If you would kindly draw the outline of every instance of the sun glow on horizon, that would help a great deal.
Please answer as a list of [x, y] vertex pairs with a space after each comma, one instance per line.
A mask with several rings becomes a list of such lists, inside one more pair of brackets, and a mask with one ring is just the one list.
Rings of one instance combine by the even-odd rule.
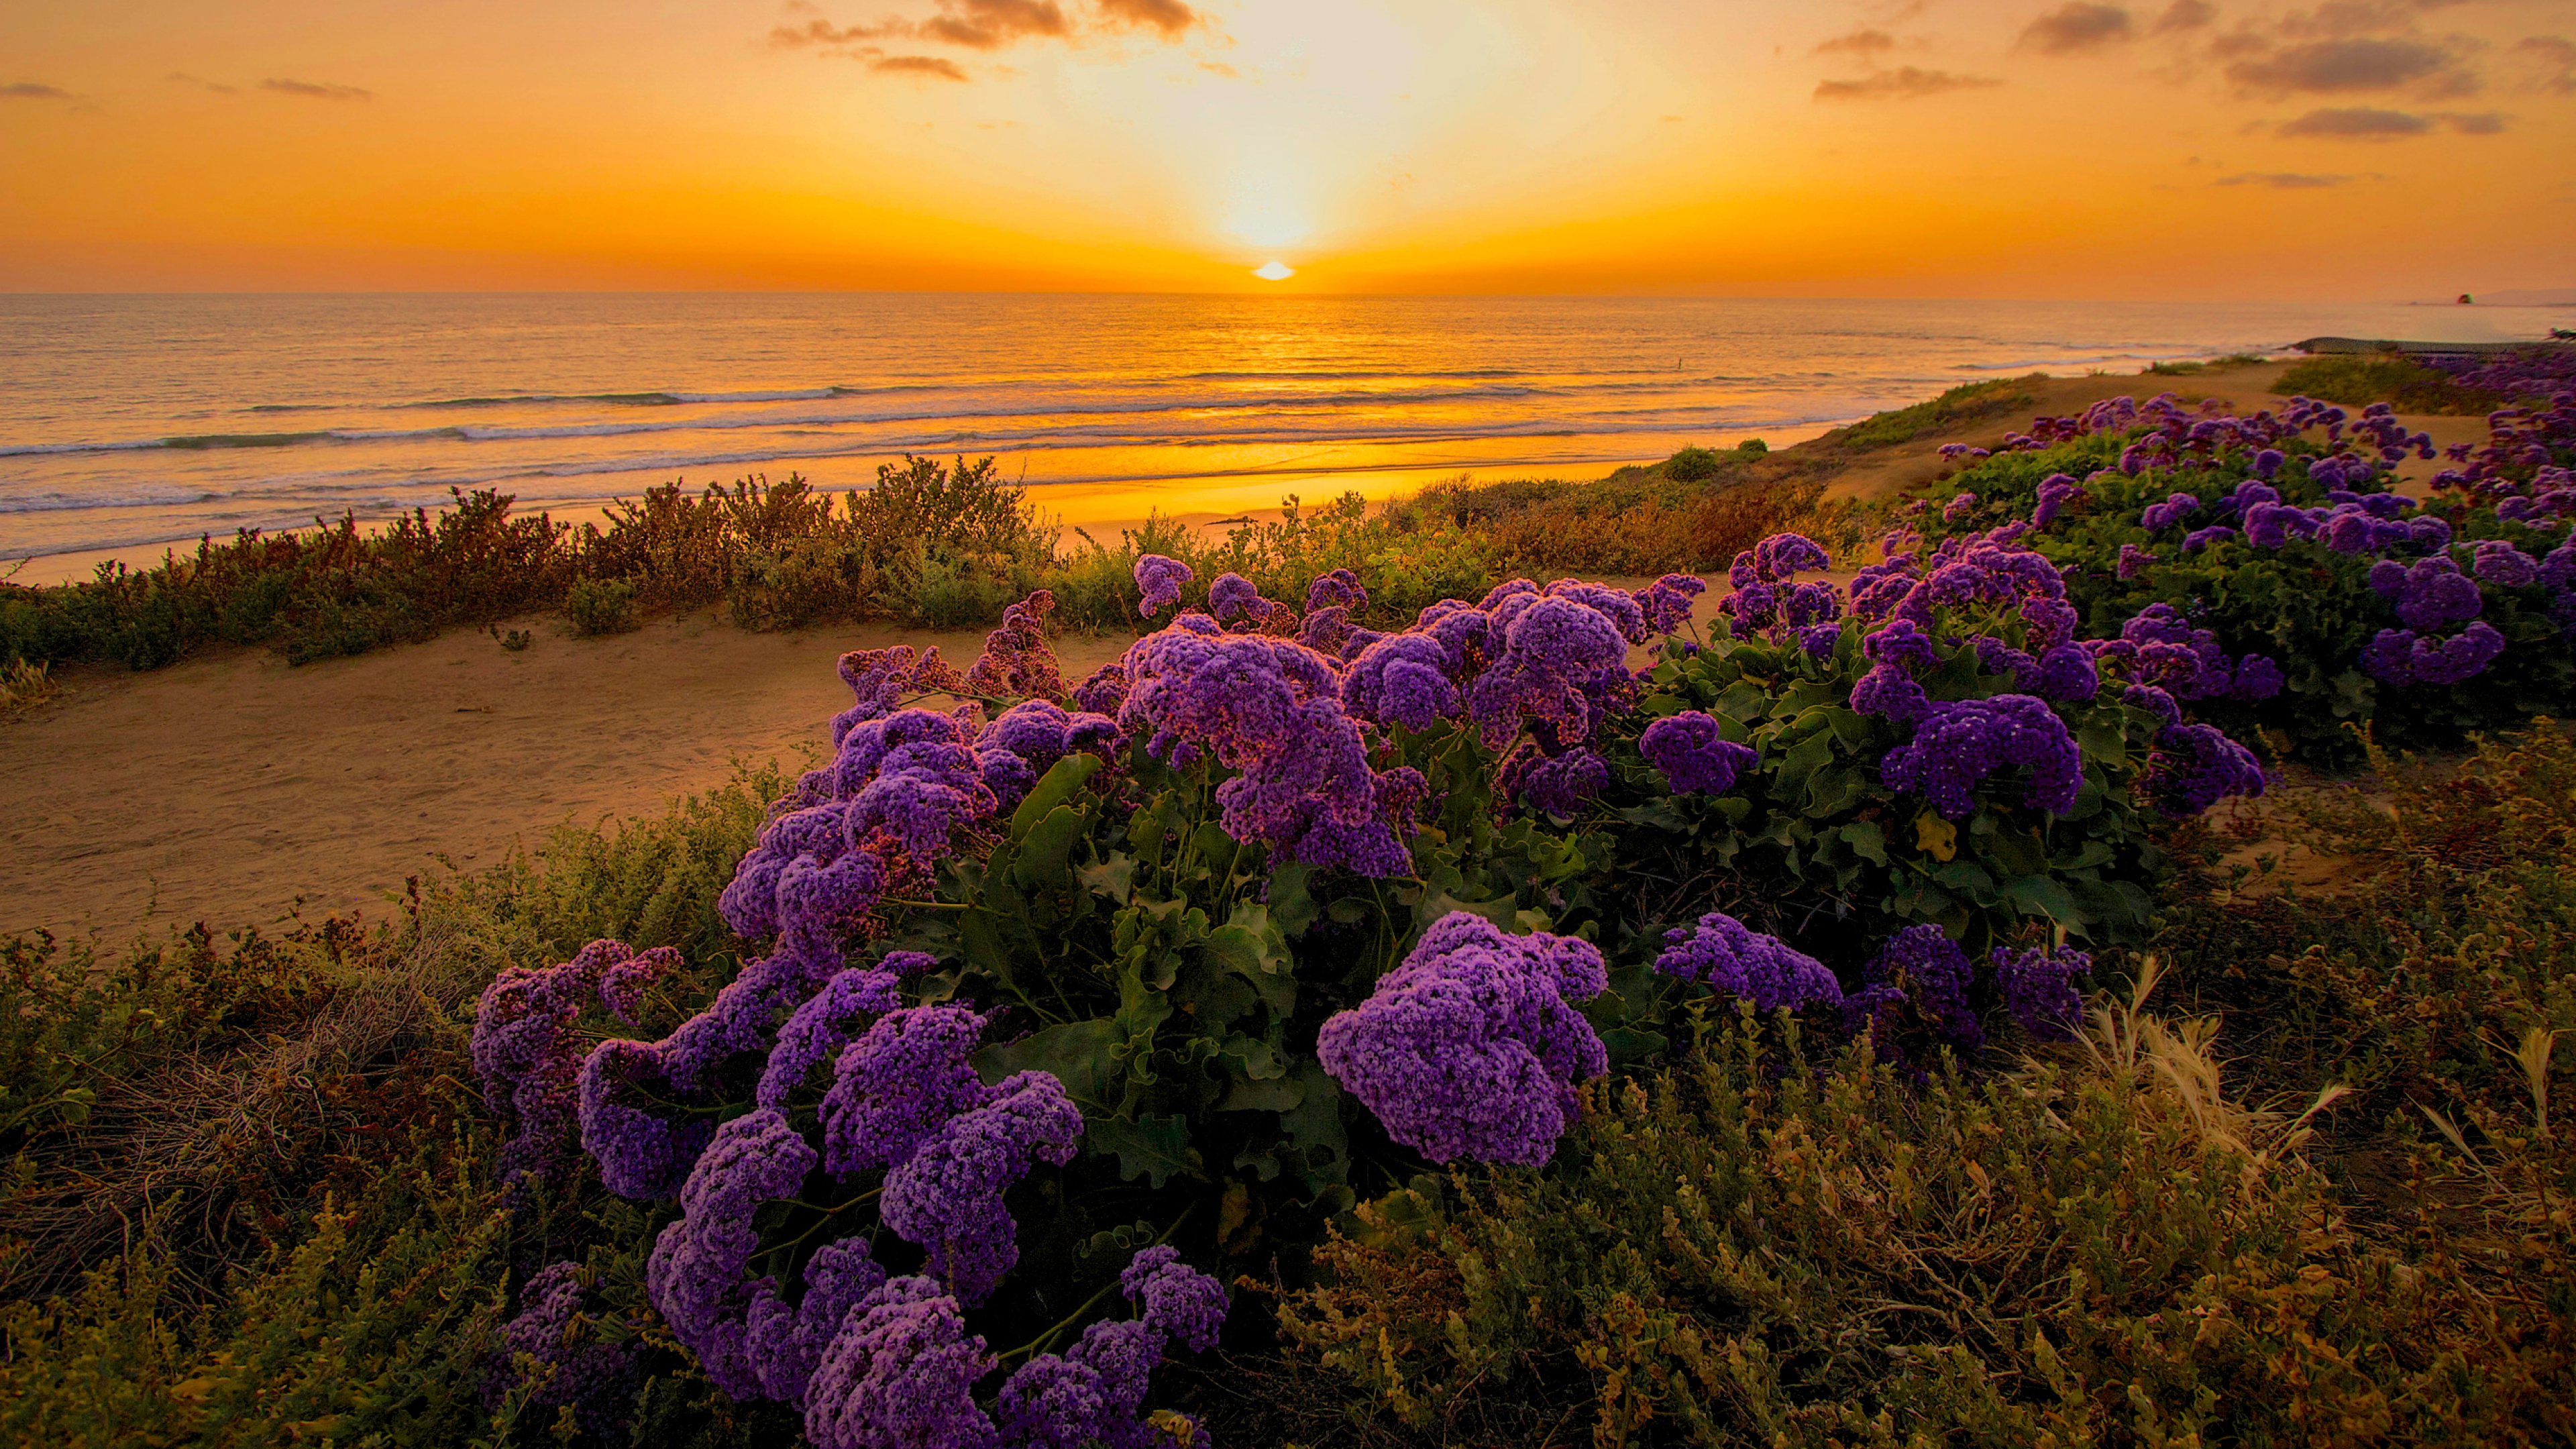
[[1276, 259], [1272, 259], [1262, 266], [1254, 270], [1252, 274], [1265, 280], [1274, 281], [1283, 280], [1295, 275], [1295, 269], [1287, 266]]

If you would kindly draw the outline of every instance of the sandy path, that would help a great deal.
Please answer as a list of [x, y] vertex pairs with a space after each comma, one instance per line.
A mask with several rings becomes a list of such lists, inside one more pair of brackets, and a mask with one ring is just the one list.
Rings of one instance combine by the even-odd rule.
[[[0, 777], [9, 806], [0, 829], [0, 930], [96, 931], [115, 943], [146, 923], [226, 927], [278, 919], [303, 895], [305, 912], [383, 908], [384, 896], [443, 852], [460, 868], [491, 864], [516, 844], [538, 845], [552, 825], [656, 812], [672, 797], [723, 783], [732, 757], [800, 763], [799, 747], [824, 745], [829, 718], [850, 700], [832, 665], [841, 650], [928, 639], [962, 665], [980, 652], [981, 632], [921, 637], [874, 626], [756, 635], [698, 616], [599, 641], [573, 638], [556, 621], [522, 620], [539, 635], [532, 648], [513, 654], [478, 632], [291, 670], [274, 655], [246, 650], [140, 675], [104, 669], [74, 673], [68, 694], [26, 717], [0, 723]], [[1119, 639], [1075, 635], [1057, 642], [1067, 670], [1078, 678], [1124, 649]]]

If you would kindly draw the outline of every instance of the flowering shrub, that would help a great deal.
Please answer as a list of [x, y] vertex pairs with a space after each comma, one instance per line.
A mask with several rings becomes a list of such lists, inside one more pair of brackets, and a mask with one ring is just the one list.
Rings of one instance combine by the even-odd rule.
[[[2017, 447], [1975, 463], [1945, 485], [1972, 487], [1983, 503], [1924, 522], [1931, 536], [2027, 518], [2030, 546], [2058, 567], [2089, 634], [2185, 646], [2211, 667], [2152, 663], [2135, 676], [2234, 734], [2277, 733], [2297, 754], [2321, 763], [2348, 763], [2360, 749], [2345, 723], [2368, 722], [2383, 744], [2440, 743], [2576, 699], [2576, 554], [2565, 529], [2576, 502], [2566, 465], [2576, 458], [2576, 392], [2496, 412], [2486, 447], [2455, 449], [2425, 502], [2391, 491], [2390, 472], [2401, 460], [2433, 458], [2430, 438], [2403, 430], [2384, 402], [2353, 411], [2304, 398], [2245, 417], [2184, 409], [2171, 398], [2110, 400], [2075, 418], [2041, 419]], [[2530, 393], [2549, 381], [2536, 375], [2515, 385]]]

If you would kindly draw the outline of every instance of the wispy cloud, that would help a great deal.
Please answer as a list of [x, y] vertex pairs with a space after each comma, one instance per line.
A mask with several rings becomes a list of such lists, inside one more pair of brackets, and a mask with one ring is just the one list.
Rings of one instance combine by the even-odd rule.
[[231, 95], [240, 93], [238, 87], [213, 81], [184, 72], [173, 71], [164, 76], [164, 82], [197, 86], [218, 94]]
[[1865, 58], [1894, 48], [1897, 42], [1887, 31], [1871, 28], [1828, 39], [1815, 46], [1812, 53], [1820, 55], [1847, 54]]
[[[1087, 29], [1056, 0], [940, 0], [937, 14], [921, 18], [891, 16], [872, 23], [838, 25], [818, 15], [808, 0], [790, 0], [789, 13], [815, 17], [774, 26], [768, 38], [771, 46], [786, 49], [808, 49], [861, 61], [872, 70], [966, 80], [968, 73], [954, 62], [931, 56], [887, 54], [876, 42], [901, 39], [990, 53], [1030, 40], [1077, 41]], [[1091, 30], [1148, 30], [1169, 42], [1203, 22], [1202, 14], [1180, 0], [1092, 0]]]
[[2004, 83], [1997, 79], [1960, 75], [1908, 66], [1849, 81], [1829, 80], [1819, 82], [1811, 98], [1816, 101], [1843, 101], [1915, 99], [1963, 90], [1994, 88]]
[[2372, 141], [2397, 140], [2429, 134], [2441, 126], [2463, 135], [2493, 135], [2505, 130], [2507, 117], [2496, 112], [2470, 113], [2442, 112], [2422, 114], [2366, 107], [2316, 109], [2276, 127], [2281, 136]]
[[2173, 4], [2152, 24], [2151, 31], [2156, 34], [2169, 34], [2201, 29], [2215, 22], [2218, 14], [2217, 7], [2206, 0], [2174, 0]]
[[2282, 190], [2324, 189], [2343, 185], [2357, 179], [2350, 175], [2273, 172], [2269, 173], [2244, 173], [2217, 178], [2215, 185], [2228, 187], [2253, 186]]
[[296, 79], [269, 78], [258, 83], [260, 89], [274, 93], [312, 99], [335, 101], [366, 101], [374, 98], [374, 92], [364, 88], [339, 84], [310, 82]]
[[2523, 37], [2508, 49], [2508, 54], [2538, 68], [2539, 76], [2535, 83], [2538, 88], [2562, 94], [2576, 93], [2576, 41], [2553, 35]]
[[10, 99], [55, 100], [69, 101], [79, 99], [74, 94], [53, 85], [30, 82], [17, 82], [0, 85], [0, 98]]
[[2131, 17], [2124, 7], [2073, 0], [2032, 20], [2021, 33], [2018, 46], [2053, 56], [2095, 51], [2131, 38], [2133, 31]]
[[879, 73], [910, 74], [962, 82], [968, 79], [966, 72], [956, 63], [945, 58], [922, 55], [881, 55], [868, 60], [868, 68]]

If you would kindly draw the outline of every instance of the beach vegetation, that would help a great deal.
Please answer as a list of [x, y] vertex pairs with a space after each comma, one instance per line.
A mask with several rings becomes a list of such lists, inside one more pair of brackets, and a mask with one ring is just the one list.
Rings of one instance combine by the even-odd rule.
[[2385, 401], [2408, 414], [2482, 416], [2509, 400], [2495, 391], [2461, 386], [2452, 374], [2392, 350], [2380, 353], [2323, 354], [2295, 363], [2276, 380], [2271, 391], [2284, 397], [2302, 395], [2354, 407]]
[[31, 709], [54, 697], [60, 690], [60, 683], [53, 675], [48, 664], [20, 658], [0, 668], [0, 711], [15, 712]]
[[1705, 480], [1716, 475], [1720, 468], [1719, 456], [1713, 449], [1691, 446], [1676, 451], [1663, 465], [1664, 476], [1676, 482], [1696, 482]]
[[1900, 446], [1933, 431], [2002, 416], [2033, 401], [2030, 387], [2046, 379], [2045, 373], [2034, 373], [2019, 379], [1995, 379], [1958, 385], [1925, 402], [1885, 412], [1824, 434], [1824, 441], [1859, 451]]
[[635, 602], [635, 585], [628, 580], [576, 579], [567, 591], [566, 608], [568, 618], [576, 634], [586, 638], [631, 631], [640, 625]]

